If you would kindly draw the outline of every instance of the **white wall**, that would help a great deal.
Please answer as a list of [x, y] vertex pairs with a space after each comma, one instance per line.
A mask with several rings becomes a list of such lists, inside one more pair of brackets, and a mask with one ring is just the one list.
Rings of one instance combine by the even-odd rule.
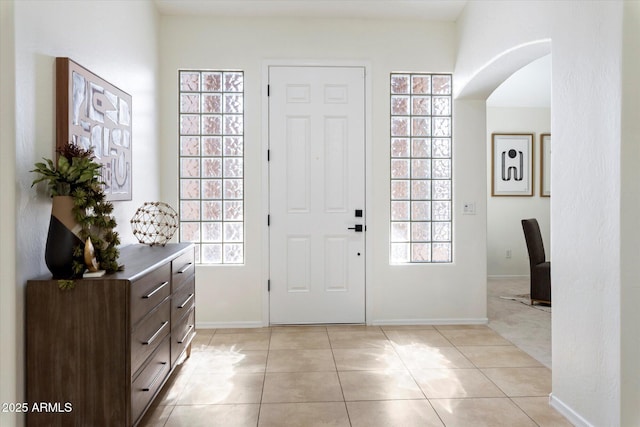
[[[144, 201], [156, 199], [159, 193], [159, 171], [157, 121], [157, 35], [158, 15], [152, 1], [64, 1], [48, 2], [23, 0], [9, 3], [3, 0], [3, 37], [5, 7], [10, 14], [11, 6], [15, 9], [15, 33], [7, 35], [15, 38], [15, 97], [6, 103], [15, 105], [15, 131], [12, 135], [3, 128], [1, 146], [10, 145], [16, 148], [14, 157], [2, 157], [2, 169], [15, 158], [15, 199], [6, 201], [3, 192], [2, 218], [13, 225], [19, 236], [14, 249], [16, 256], [16, 279], [10, 282], [2, 282], [3, 287], [15, 286], [15, 317], [1, 319], [18, 334], [16, 339], [2, 340], [3, 368], [5, 357], [15, 357], [16, 378], [5, 383], [3, 369], [2, 402], [19, 402], [24, 400], [23, 371], [24, 289], [27, 279], [48, 273], [44, 262], [44, 249], [51, 207], [50, 200], [44, 193], [30, 187], [34, 175], [28, 172], [43, 157], [52, 158], [55, 145], [55, 56], [67, 56], [131, 94], [133, 99], [133, 201], [115, 203], [115, 215], [123, 244], [135, 243], [129, 222], [135, 211]], [[23, 420], [13, 420], [11, 415], [2, 414], [3, 425], [14, 425]], [[11, 244], [10, 235], [6, 241], [3, 226], [2, 244]], [[3, 108], [5, 104], [4, 80], [3, 76]]]
[[[17, 295], [15, 259], [16, 261], [16, 220], [12, 202], [15, 200], [15, 157], [16, 147], [14, 143], [15, 131], [15, 94], [14, 81], [15, 71], [14, 32], [14, 13], [13, 2], [0, 0], [0, 191], [1, 199], [5, 202], [0, 210], [0, 340], [3, 344], [0, 348], [0, 402], [13, 402], [20, 401], [22, 396], [17, 392], [22, 386], [20, 382], [22, 365], [18, 363], [19, 351], [18, 343], [23, 341], [17, 326], [21, 324], [16, 315]], [[0, 426], [12, 426], [17, 424], [15, 414], [0, 412]]]
[[[632, 322], [622, 328], [620, 315], [621, 287], [620, 256], [627, 260], [627, 251], [637, 249], [637, 241], [621, 247], [621, 235], [632, 232], [631, 221], [621, 224], [621, 160], [621, 100], [622, 21], [623, 1], [563, 2], [526, 1], [512, 2], [469, 2], [459, 23], [459, 49], [456, 70], [459, 84], [472, 81], [490, 64], [503, 62], [515, 48], [529, 42], [551, 38], [553, 56], [551, 122], [554, 147], [552, 166], [553, 196], [551, 206], [551, 249], [553, 253], [552, 286], [554, 309], [552, 321], [553, 351], [552, 403], [578, 425], [610, 426], [621, 425], [621, 413], [637, 411], [627, 405], [637, 405], [637, 391], [627, 400], [630, 386], [621, 387], [621, 343], [634, 339], [627, 336], [637, 329], [637, 315], [630, 315]], [[623, 160], [629, 175], [622, 175], [624, 184], [640, 166], [640, 161], [636, 157]], [[640, 361], [626, 359], [625, 371], [636, 373]], [[637, 390], [636, 376], [633, 387]]]
[[640, 336], [637, 331], [640, 323], [640, 269], [640, 228], [638, 224], [638, 212], [640, 208], [640, 146], [637, 139], [640, 134], [640, 87], [637, 80], [640, 73], [640, 2], [625, 2], [624, 28], [622, 98], [623, 97], [621, 175], [622, 180], [621, 215], [621, 278], [622, 282], [621, 297], [621, 379], [622, 408], [621, 425], [626, 426], [640, 425], [640, 388], [637, 383], [640, 376]]
[[[540, 197], [540, 133], [550, 133], [550, 108], [521, 108], [487, 107], [487, 188], [491, 188], [491, 146], [493, 133], [534, 133], [534, 197], [492, 197], [489, 190], [487, 204], [487, 272], [489, 276], [529, 276], [529, 259], [521, 223], [523, 218], [536, 218], [541, 228], [547, 259], [550, 259], [550, 197]], [[506, 253], [510, 249], [512, 258], [507, 258]]]
[[[171, 204], [177, 205], [177, 68], [232, 68], [245, 70], [245, 138], [246, 264], [242, 266], [199, 266], [197, 271], [198, 325], [259, 325], [268, 322], [266, 284], [267, 277], [264, 192], [265, 186], [264, 135], [261, 128], [264, 84], [262, 69], [265, 60], [320, 61], [360, 61], [370, 65], [372, 150], [371, 212], [367, 212], [369, 251], [367, 255], [368, 322], [467, 321], [480, 322], [486, 320], [485, 182], [475, 178], [486, 175], [485, 164], [476, 164], [475, 159], [484, 157], [484, 145], [466, 136], [469, 131], [461, 126], [455, 126], [454, 172], [455, 176], [454, 265], [389, 266], [388, 253], [389, 235], [389, 73], [393, 71], [452, 71], [455, 57], [455, 24], [426, 23], [417, 21], [392, 21], [288, 19], [227, 19], [174, 17], [164, 16], [161, 20], [161, 60], [163, 169], [167, 171], [163, 181], [163, 198]], [[478, 203], [478, 215], [461, 217], [460, 213], [462, 200]], [[467, 110], [455, 107], [455, 120]]]

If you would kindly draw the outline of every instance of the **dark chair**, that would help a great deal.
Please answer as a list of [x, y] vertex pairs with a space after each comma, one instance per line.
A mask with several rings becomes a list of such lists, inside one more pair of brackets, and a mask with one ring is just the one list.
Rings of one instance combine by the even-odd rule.
[[546, 261], [544, 247], [539, 225], [536, 219], [522, 219], [522, 225], [529, 255], [530, 265], [530, 290], [531, 304], [538, 303], [542, 303], [551, 304], [551, 291], [550, 262]]

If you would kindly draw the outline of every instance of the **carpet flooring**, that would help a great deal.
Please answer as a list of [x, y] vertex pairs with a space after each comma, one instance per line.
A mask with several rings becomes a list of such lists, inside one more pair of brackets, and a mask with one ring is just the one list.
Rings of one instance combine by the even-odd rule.
[[533, 306], [522, 302], [522, 295], [529, 293], [529, 277], [489, 277], [488, 282], [488, 314], [489, 322], [488, 326], [547, 367], [551, 369], [551, 307]]

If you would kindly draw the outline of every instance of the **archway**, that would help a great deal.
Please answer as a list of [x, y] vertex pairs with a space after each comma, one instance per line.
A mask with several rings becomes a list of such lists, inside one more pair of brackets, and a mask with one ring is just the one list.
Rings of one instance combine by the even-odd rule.
[[[477, 70], [468, 80], [458, 86], [458, 101], [473, 101], [482, 107], [486, 119], [484, 133], [478, 140], [491, 142], [491, 133], [534, 133], [534, 196], [525, 198], [497, 198], [487, 197], [487, 273], [488, 311], [490, 326], [544, 364], [551, 367], [551, 327], [549, 314], [530, 309], [517, 303], [502, 301], [496, 292], [508, 290], [515, 295], [528, 292], [528, 279], [511, 277], [495, 280], [495, 264], [488, 263], [500, 256], [505, 261], [496, 274], [510, 276], [528, 274], [528, 259], [519, 220], [524, 217], [541, 216], [547, 248], [550, 249], [549, 232], [549, 199], [539, 197], [539, 144], [540, 134], [550, 132], [550, 111], [537, 111], [530, 110], [526, 112], [507, 109], [488, 108], [486, 102], [493, 92], [518, 71], [541, 58], [550, 56], [551, 40], [545, 39], [522, 44], [502, 52]], [[496, 209], [506, 208], [500, 219], [508, 229], [508, 239], [503, 242], [503, 247], [494, 244], [497, 237], [492, 234], [492, 225], [496, 223]], [[487, 192], [489, 195], [491, 176], [490, 145], [487, 145], [488, 151], [486, 160]], [[526, 268], [513, 269], [505, 268], [510, 261], [512, 265], [521, 264]], [[538, 114], [534, 120], [526, 116], [531, 113]], [[520, 328], [522, 324], [531, 325], [529, 329]], [[494, 202], [503, 203], [497, 207]], [[528, 336], [535, 339], [524, 339]]]
[[480, 68], [465, 81], [456, 81], [455, 92], [454, 96], [458, 100], [480, 100], [485, 101], [496, 88], [501, 84], [510, 76], [518, 70], [535, 60], [551, 53], [551, 39], [543, 39], [521, 44], [505, 51], [493, 58]]

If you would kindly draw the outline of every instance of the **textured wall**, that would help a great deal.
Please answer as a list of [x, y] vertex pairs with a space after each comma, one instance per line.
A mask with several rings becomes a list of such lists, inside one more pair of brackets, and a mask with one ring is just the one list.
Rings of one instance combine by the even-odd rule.
[[[529, 43], [551, 38], [553, 55], [551, 123], [554, 147], [552, 168], [553, 196], [551, 204], [551, 250], [553, 254], [552, 285], [554, 309], [552, 321], [553, 349], [553, 384], [552, 403], [579, 425], [620, 425], [621, 386], [620, 363], [620, 246], [621, 234], [620, 149], [622, 1], [581, 2], [577, 1], [553, 2], [532, 1], [510, 2], [469, 2], [459, 22], [459, 51], [456, 70], [461, 81], [469, 82], [489, 64], [499, 62]], [[637, 169], [640, 162], [631, 160]]]
[[[157, 13], [152, 1], [84, 1], [64, 1], [48, 2], [24, 0], [15, 2], [15, 126], [15, 176], [13, 180], [16, 192], [15, 202], [3, 203], [3, 219], [6, 212], [20, 235], [15, 248], [16, 258], [16, 297], [13, 302], [17, 313], [10, 325], [19, 333], [14, 342], [7, 343], [3, 340], [3, 349], [9, 348], [17, 362], [17, 387], [9, 392], [15, 394], [14, 398], [2, 401], [22, 401], [24, 392], [22, 383], [23, 325], [23, 299], [26, 280], [47, 273], [44, 261], [44, 249], [51, 206], [50, 200], [45, 194], [30, 187], [33, 177], [28, 171], [43, 157], [51, 158], [54, 154], [55, 138], [55, 56], [67, 56], [131, 94], [133, 98], [133, 202], [116, 202], [114, 212], [123, 244], [135, 242], [128, 222], [136, 209], [145, 200], [157, 198], [159, 193], [157, 110]], [[15, 212], [7, 211], [7, 206], [15, 208]], [[4, 281], [2, 286], [12, 286]]]

